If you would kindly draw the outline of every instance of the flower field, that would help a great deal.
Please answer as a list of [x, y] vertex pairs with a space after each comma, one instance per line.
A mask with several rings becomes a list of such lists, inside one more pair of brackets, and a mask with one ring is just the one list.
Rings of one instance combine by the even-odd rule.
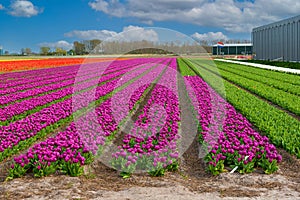
[[1, 61], [0, 68], [0, 73], [6, 72], [19, 71], [29, 70], [36, 69], [47, 68], [63, 66], [80, 64], [84, 62], [84, 63], [88, 63], [106, 61], [112, 60], [112, 58], [87, 58], [89, 59], [81, 58], [51, 58], [49, 59], [41, 59], [11, 60], [5, 60]]
[[[61, 173], [76, 177], [84, 173], [84, 166], [98, 160], [116, 170], [125, 178], [136, 172], [146, 172], [153, 176], [162, 176], [168, 171], [175, 171], [180, 167], [182, 152], [182, 142], [190, 133], [182, 129], [183, 107], [181, 100], [184, 96], [189, 99], [189, 107], [193, 114], [193, 118], [197, 123], [195, 139], [205, 152], [203, 159], [206, 164], [206, 170], [215, 175], [233, 170], [242, 174], [261, 169], [267, 174], [276, 172], [282, 159], [277, 148], [281, 148], [300, 159], [300, 124], [299, 120], [300, 110], [300, 81], [299, 76], [231, 64], [216, 62], [217, 67], [212, 66], [212, 62], [198, 59], [166, 58], [143, 58], [117, 59], [112, 62], [108, 59], [92, 59], [80, 65], [83, 59], [55, 59], [1, 62], [1, 71], [6, 73], [0, 74], [0, 162], [13, 161], [8, 173], [7, 179], [17, 178], [29, 174], [40, 177]], [[179, 92], [179, 85], [184, 86], [184, 93]], [[26, 70], [21, 72], [7, 72]]]

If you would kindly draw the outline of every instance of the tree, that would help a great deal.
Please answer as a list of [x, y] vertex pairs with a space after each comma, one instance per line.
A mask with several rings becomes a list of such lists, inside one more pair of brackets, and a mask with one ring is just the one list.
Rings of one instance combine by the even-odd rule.
[[74, 51], [76, 55], [82, 55], [86, 53], [86, 49], [84, 44], [77, 41], [76, 41], [72, 44], [74, 44]]
[[41, 55], [48, 55], [50, 52], [50, 47], [42, 46], [44, 47], [40, 47], [40, 51]]
[[101, 40], [95, 39], [91, 40], [90, 39], [90, 44], [92, 49], [94, 49], [99, 45], [101, 44]]
[[61, 48], [58, 48], [57, 46], [56, 50], [56, 54], [60, 56], [68, 54], [67, 53], [67, 51]]
[[31, 49], [29, 48], [22, 48], [21, 50], [21, 54], [24, 55], [30, 55], [31, 53]]
[[73, 49], [71, 49], [66, 53], [69, 55], [74, 55], [75, 53]]
[[95, 39], [91, 40], [90, 41], [90, 46], [91, 50], [90, 48], [91, 53], [97, 54], [98, 53], [99, 53], [100, 48], [101, 40]]
[[86, 40], [82, 41], [82, 44], [86, 45], [85, 46], [85, 51], [89, 53], [95, 54], [99, 53], [100, 47], [99, 45], [101, 44], [101, 40], [95, 39], [91, 40]]

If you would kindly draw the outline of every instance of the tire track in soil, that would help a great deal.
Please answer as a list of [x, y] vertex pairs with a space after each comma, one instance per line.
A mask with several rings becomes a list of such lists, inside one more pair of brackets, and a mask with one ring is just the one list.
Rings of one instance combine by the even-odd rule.
[[183, 186], [188, 188], [190, 191], [203, 193], [206, 192], [215, 192], [215, 190], [205, 183], [215, 179], [206, 169], [207, 165], [202, 158], [205, 156], [205, 149], [201, 146], [199, 142], [198, 137], [201, 133], [197, 127], [200, 126], [199, 122], [196, 117], [198, 115], [191, 102], [186, 87], [184, 79], [179, 71], [177, 78], [179, 100], [180, 104], [180, 109], [181, 113], [185, 113], [181, 117], [181, 133], [183, 138], [184, 138], [182, 142], [184, 147], [185, 151], [180, 159], [179, 171], [169, 178], [175, 183], [179, 183]]
[[183, 147], [186, 151], [183, 154], [181, 161], [180, 170], [185, 176], [192, 177], [205, 177], [209, 175], [209, 174], [205, 172], [205, 164], [202, 158], [200, 157], [204, 157], [203, 153], [203, 149], [202, 149], [198, 140], [198, 135], [201, 134], [198, 130], [199, 123], [197, 119], [197, 114], [195, 110], [193, 105], [191, 104], [184, 80], [184, 78], [180, 75], [178, 75], [177, 78], [178, 89], [179, 101], [180, 110], [183, 115], [181, 115], [181, 134], [183, 139], [182, 144], [183, 142]]

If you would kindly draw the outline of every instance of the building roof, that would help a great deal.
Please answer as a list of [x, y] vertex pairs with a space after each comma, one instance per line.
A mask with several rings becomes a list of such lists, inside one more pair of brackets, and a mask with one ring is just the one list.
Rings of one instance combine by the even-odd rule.
[[261, 26], [254, 28], [253, 28], [252, 32], [258, 31], [274, 27], [279, 26], [281, 26], [285, 24], [296, 22], [300, 21], [300, 15], [286, 19], [276, 22]]
[[[236, 47], [243, 46], [241, 47], [248, 46], [253, 46], [253, 44], [251, 43], [238, 43], [234, 44], [224, 44], [223, 47]], [[214, 46], [213, 44], [213, 47], [217, 47], [218, 45], [219, 44], [215, 44]]]

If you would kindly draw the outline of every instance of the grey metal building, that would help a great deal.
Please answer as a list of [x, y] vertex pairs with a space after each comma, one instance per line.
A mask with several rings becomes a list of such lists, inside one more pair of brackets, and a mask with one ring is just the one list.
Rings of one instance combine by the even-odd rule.
[[253, 52], [255, 55], [255, 59], [262, 60], [272, 60], [295, 61], [300, 61], [300, 15], [294, 17], [277, 22], [259, 27], [253, 29], [252, 32]]
[[1, 45], [0, 48], [0, 55], [3, 55], [3, 49]]

